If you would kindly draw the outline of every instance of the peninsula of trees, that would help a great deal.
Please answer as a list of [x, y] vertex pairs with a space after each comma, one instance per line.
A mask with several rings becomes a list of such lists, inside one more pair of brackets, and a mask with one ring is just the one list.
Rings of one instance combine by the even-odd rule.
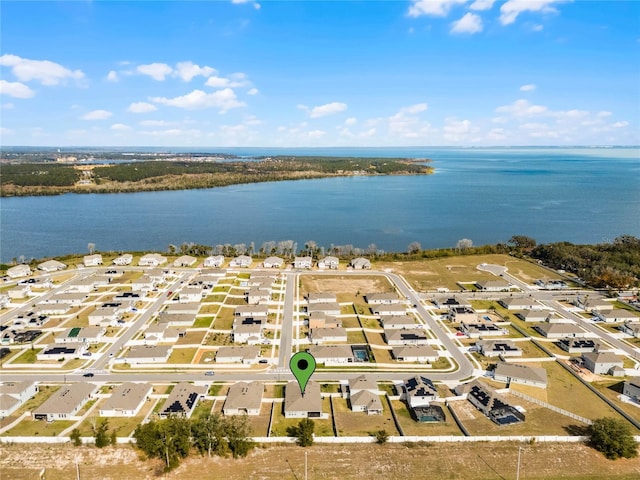
[[39, 156], [37, 163], [30, 157], [26, 163], [23, 156], [19, 159], [3, 157], [0, 179], [1, 196], [15, 196], [53, 195], [65, 193], [110, 193], [208, 188], [250, 183], [360, 175], [424, 175], [434, 173], [427, 159], [296, 156], [279, 156], [244, 159], [220, 155], [188, 155], [184, 154], [161, 160], [119, 161], [96, 158], [89, 162], [81, 162], [74, 159], [63, 164], [59, 159]]

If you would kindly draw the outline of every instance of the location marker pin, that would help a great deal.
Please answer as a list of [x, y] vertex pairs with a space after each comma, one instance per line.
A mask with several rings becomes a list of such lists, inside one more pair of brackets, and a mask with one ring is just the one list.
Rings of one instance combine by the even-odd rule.
[[291, 358], [289, 363], [290, 369], [299, 385], [303, 397], [308, 382], [316, 367], [316, 362], [314, 356], [307, 352], [296, 352]]

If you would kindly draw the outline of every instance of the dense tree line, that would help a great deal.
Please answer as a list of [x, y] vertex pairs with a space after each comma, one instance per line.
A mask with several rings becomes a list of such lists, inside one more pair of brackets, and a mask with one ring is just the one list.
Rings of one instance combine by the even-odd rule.
[[555, 269], [563, 269], [577, 275], [593, 287], [600, 288], [621, 289], [640, 285], [640, 239], [629, 235], [623, 235], [613, 240], [613, 242], [593, 245], [577, 245], [567, 242], [561, 242], [539, 245], [532, 249], [530, 255], [534, 258]]
[[44, 186], [48, 187], [55, 186], [73, 186], [80, 177], [80, 172], [70, 166], [54, 164], [12, 164], [10, 165], [3, 165], [0, 171], [0, 185], [3, 187], [9, 184], [19, 186]]
[[625, 421], [614, 418], [607, 417], [594, 420], [593, 424], [588, 427], [587, 432], [590, 446], [603, 453], [605, 457], [611, 460], [615, 460], [619, 458], [633, 458], [638, 456], [638, 444], [635, 440], [631, 427]]
[[138, 426], [133, 435], [136, 441], [136, 446], [150, 458], [158, 458], [162, 460], [167, 471], [177, 467], [182, 459], [187, 457], [195, 449], [202, 455], [214, 456], [226, 456], [230, 453], [234, 458], [245, 457], [254, 445], [250, 438], [251, 430], [246, 416], [236, 416], [224, 417], [217, 413], [212, 413], [200, 417], [188, 419], [182, 416], [173, 416], [160, 420], [154, 420]]

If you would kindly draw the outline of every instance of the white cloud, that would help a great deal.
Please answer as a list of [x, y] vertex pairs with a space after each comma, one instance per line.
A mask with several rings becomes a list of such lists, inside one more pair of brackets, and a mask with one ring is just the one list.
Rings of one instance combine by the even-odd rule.
[[472, 133], [471, 122], [468, 120], [458, 120], [454, 118], [445, 118], [445, 124], [443, 128], [443, 136], [446, 140], [455, 142], [459, 142], [468, 139], [469, 134]]
[[[239, 87], [248, 86], [250, 83], [247, 78], [247, 75], [241, 72], [230, 74], [229, 78], [214, 76], [209, 77], [204, 85], [214, 88], [235, 88]], [[257, 88], [254, 92], [257, 93]]]
[[311, 130], [313, 131], [309, 131], [307, 135], [308, 135], [309, 138], [315, 139], [323, 137], [326, 133], [325, 131], [319, 130]]
[[548, 108], [544, 106], [531, 104], [527, 99], [520, 99], [509, 105], [502, 106], [497, 108], [495, 112], [502, 113], [507, 113], [517, 117], [524, 117], [548, 114]]
[[477, 0], [468, 7], [472, 10], [479, 11], [490, 10], [495, 2], [495, 0]]
[[0, 127], [0, 135], [10, 135], [14, 133], [14, 131], [8, 128], [2, 127]]
[[426, 103], [419, 103], [413, 105], [401, 108], [399, 111], [400, 114], [416, 114], [427, 110], [428, 108], [428, 104]]
[[202, 135], [201, 131], [197, 129], [187, 129], [189, 130], [175, 128], [171, 129], [148, 131], [140, 131], [141, 134], [153, 136], [158, 137], [173, 136], [174, 137], [178, 136], [183, 137], [198, 137]]
[[409, 8], [408, 15], [412, 17], [418, 17], [426, 15], [433, 16], [446, 16], [454, 5], [467, 3], [467, 0], [413, 0], [412, 4]]
[[310, 117], [313, 118], [318, 118], [326, 116], [331, 115], [344, 111], [348, 108], [346, 103], [339, 102], [332, 102], [330, 103], [314, 107], [310, 109], [307, 107], [300, 105], [297, 107], [307, 110]]
[[145, 113], [157, 110], [156, 106], [150, 103], [144, 102], [134, 102], [129, 105], [127, 111], [134, 113]]
[[253, 0], [232, 0], [232, 3], [235, 4], [243, 4], [247, 3], [252, 4], [255, 9], [258, 10], [261, 8], [261, 5]]
[[608, 111], [601, 111], [597, 113], [597, 116], [601, 118], [605, 118], [611, 116], [612, 114], [612, 112]]
[[12, 109], [16, 106], [13, 103], [9, 102], [1, 104], [0, 103], [0, 108], [8, 110], [8, 109]]
[[350, 117], [346, 119], [344, 123], [349, 126], [355, 125], [357, 123], [357, 119], [354, 117]]
[[566, 2], [571, 0], [509, 0], [501, 6], [500, 11], [501, 12], [500, 21], [503, 25], [513, 24], [519, 15], [524, 12], [538, 12], [547, 13], [558, 12], [551, 4]]
[[[398, 109], [399, 111], [386, 119], [389, 131], [394, 137], [411, 138], [417, 138], [424, 137], [434, 132], [429, 122], [421, 120], [418, 114], [427, 110], [428, 106], [426, 103], [420, 103]], [[376, 119], [371, 119], [367, 122], [367, 126], [371, 126], [375, 130], [374, 126], [378, 123]]]
[[534, 32], [538, 32], [543, 30], [544, 28], [545, 27], [541, 24], [534, 24], [531, 28], [532, 31]]
[[167, 126], [171, 125], [171, 122], [169, 122], [162, 120], [145, 120], [138, 123], [142, 126]]
[[112, 113], [108, 111], [104, 110], [95, 110], [90, 112], [89, 112], [82, 116], [81, 119], [86, 120], [103, 120], [108, 118], [112, 116]]
[[230, 88], [226, 88], [212, 93], [206, 93], [201, 90], [195, 90], [185, 95], [173, 98], [159, 97], [153, 97], [149, 99], [153, 102], [179, 108], [192, 110], [196, 109], [217, 108], [222, 113], [234, 108], [245, 106], [243, 102], [238, 101], [234, 91]]
[[535, 84], [525, 84], [527, 85], [522, 85], [519, 90], [522, 91], [526, 92], [529, 91], [533, 91], [537, 88]]
[[0, 95], [6, 95], [17, 98], [30, 98], [35, 95], [35, 91], [30, 88], [26, 85], [22, 83], [18, 82], [9, 82], [5, 80], [0, 80]]
[[509, 137], [505, 129], [501, 128], [492, 128], [487, 135], [488, 140], [504, 140]]
[[183, 81], [188, 82], [192, 80], [196, 76], [210, 77], [210, 76], [215, 74], [216, 70], [211, 67], [207, 66], [200, 67], [200, 66], [189, 61], [184, 62], [180, 62], [176, 64], [176, 68], [172, 75], [180, 77]]
[[259, 92], [260, 91], [256, 88], [252, 88], [246, 92], [248, 93], [246, 94], [251, 95], [257, 95]]
[[131, 129], [132, 128], [124, 124], [118, 123], [116, 124], [111, 125], [111, 130], [118, 131], [127, 131]]
[[0, 57], [0, 65], [11, 67], [12, 74], [21, 81], [39, 80], [43, 85], [57, 85], [61, 83], [65, 83], [68, 79], [76, 80], [82, 80], [85, 76], [81, 70], [70, 70], [57, 63], [46, 60], [29, 60], [15, 55], [5, 54]]
[[451, 33], [469, 33], [471, 34], [481, 32], [483, 28], [482, 20], [480, 16], [469, 12], [467, 12], [463, 17], [456, 21], [452, 23], [451, 29]]
[[117, 82], [119, 81], [119, 77], [117, 72], [113, 70], [111, 70], [106, 77], [106, 80], [112, 82]]
[[625, 121], [619, 121], [612, 124], [610, 125], [614, 128], [621, 128], [625, 127], [629, 125], [629, 122]]
[[139, 65], [136, 69], [138, 73], [144, 74], [149, 76], [158, 81], [164, 81], [166, 76], [171, 74], [173, 71], [172, 67], [164, 63], [153, 63], [151, 64]]

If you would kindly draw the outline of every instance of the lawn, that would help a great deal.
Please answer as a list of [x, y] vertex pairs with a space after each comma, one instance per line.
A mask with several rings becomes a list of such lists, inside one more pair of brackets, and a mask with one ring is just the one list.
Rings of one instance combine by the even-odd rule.
[[350, 344], [362, 344], [367, 343], [364, 334], [361, 329], [356, 331], [348, 331], [347, 334], [347, 343]]
[[192, 361], [198, 349], [199, 348], [174, 348], [168, 360], [167, 359], [167, 364], [190, 364]]
[[336, 427], [340, 436], [366, 436], [378, 430], [386, 430], [389, 435], [399, 435], [385, 399], [381, 397], [384, 409], [382, 415], [369, 415], [364, 412], [352, 412], [346, 399], [340, 398], [333, 398], [333, 404]]
[[[268, 430], [272, 405], [272, 403], [262, 403], [261, 408], [260, 415], [256, 416], [247, 416], [248, 422], [251, 428], [251, 436], [262, 437], [268, 436]], [[276, 405], [276, 408], [279, 408], [279, 405]]]
[[41, 405], [54, 393], [60, 388], [60, 386], [40, 385], [39, 390], [32, 398], [28, 400], [11, 415], [0, 420], [0, 427], [6, 426], [26, 412], [30, 412]]
[[176, 343], [176, 345], [200, 345], [204, 338], [207, 333], [206, 331], [196, 331], [188, 329], [183, 337], [180, 337]]
[[234, 315], [234, 309], [230, 308], [220, 308], [220, 310], [216, 316], [213, 326], [214, 329], [219, 330], [231, 330], [233, 325]]
[[[285, 418], [282, 409], [284, 404], [279, 404], [275, 406], [275, 410], [273, 416], [273, 421], [271, 431], [271, 436], [287, 436], [287, 428], [296, 425], [300, 422], [301, 418]], [[333, 428], [331, 418], [327, 419], [312, 419], [315, 425], [314, 434], [317, 436], [333, 436]], [[323, 399], [322, 409], [324, 413], [330, 413], [329, 399]]]
[[38, 353], [44, 349], [36, 348], [27, 348], [23, 353], [18, 356], [13, 360], [12, 364], [34, 364], [37, 360], [36, 358]]
[[214, 317], [210, 316], [206, 316], [204, 317], [197, 317], [193, 325], [194, 328], [210, 328], [212, 323], [213, 323]]
[[56, 436], [69, 427], [73, 425], [76, 421], [66, 420], [59, 420], [51, 422], [47, 422], [42, 420], [34, 420], [31, 418], [27, 418], [18, 423], [17, 425], [3, 434], [3, 436]]

